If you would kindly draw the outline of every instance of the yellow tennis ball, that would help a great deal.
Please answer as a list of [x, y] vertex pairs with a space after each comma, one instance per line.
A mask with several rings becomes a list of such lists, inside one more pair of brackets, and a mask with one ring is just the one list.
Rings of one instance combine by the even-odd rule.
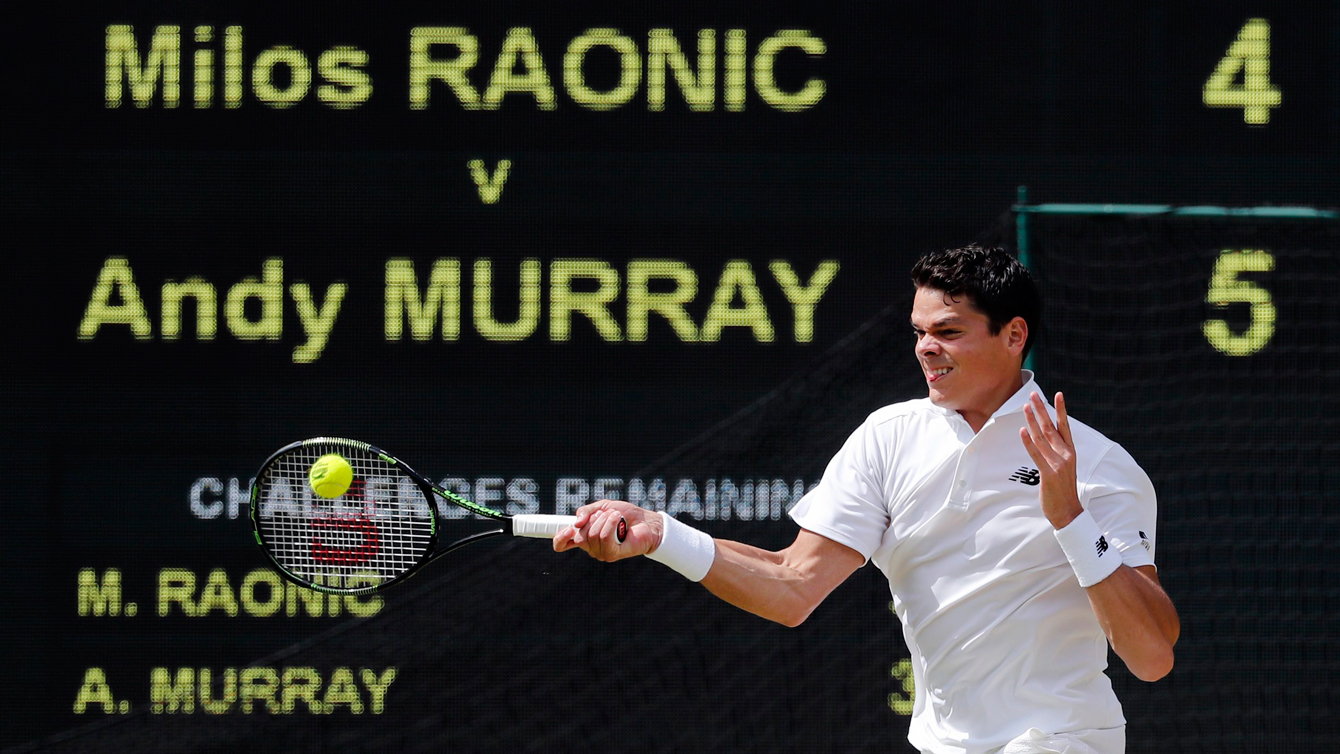
[[350, 486], [353, 478], [353, 471], [348, 461], [338, 454], [325, 454], [314, 462], [309, 471], [309, 482], [312, 488], [320, 497], [330, 499], [337, 498], [344, 494]]

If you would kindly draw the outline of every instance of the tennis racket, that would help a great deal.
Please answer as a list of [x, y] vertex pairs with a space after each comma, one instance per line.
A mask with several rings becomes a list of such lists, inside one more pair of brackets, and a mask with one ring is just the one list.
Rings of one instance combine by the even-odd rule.
[[[329, 593], [362, 594], [380, 590], [407, 579], [430, 561], [467, 544], [500, 535], [549, 538], [576, 521], [576, 516], [534, 514], [510, 516], [437, 486], [401, 460], [376, 447], [350, 439], [320, 437], [292, 443], [275, 452], [263, 463], [250, 489], [250, 507], [256, 540], [283, 576], [302, 586]], [[348, 460], [354, 475], [347, 492], [330, 500], [316, 495], [308, 480], [308, 472], [319, 457], [334, 453]], [[502, 528], [478, 532], [448, 543], [441, 542], [437, 497], [482, 517], [505, 524]], [[626, 538], [628, 523], [621, 519], [616, 533], [620, 542]]]

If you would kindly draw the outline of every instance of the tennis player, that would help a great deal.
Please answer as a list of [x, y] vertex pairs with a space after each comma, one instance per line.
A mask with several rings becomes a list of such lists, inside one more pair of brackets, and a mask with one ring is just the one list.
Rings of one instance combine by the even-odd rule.
[[[1049, 405], [1023, 361], [1039, 328], [1041, 304], [1035, 284], [1023, 266], [1002, 250], [966, 247], [926, 255], [911, 270], [916, 289], [910, 320], [929, 397], [884, 407], [872, 413], [831, 460], [820, 483], [789, 512], [801, 529], [794, 543], [778, 553], [712, 537], [672, 518], [619, 501], [600, 501], [577, 509], [577, 523], [554, 537], [554, 550], [580, 549], [605, 562], [640, 555], [665, 563], [733, 605], [788, 626], [799, 625], [838, 584], [871, 559], [887, 577], [912, 661], [916, 695], [908, 740], [921, 751], [949, 754], [1027, 753], [1118, 754], [1125, 750], [1125, 719], [1105, 671], [1109, 644], [1136, 677], [1153, 682], [1171, 671], [1180, 620], [1155, 571], [1156, 499], [1149, 478], [1123, 448], [1070, 416], [1060, 392]], [[614, 530], [621, 516], [631, 525], [622, 544]]]

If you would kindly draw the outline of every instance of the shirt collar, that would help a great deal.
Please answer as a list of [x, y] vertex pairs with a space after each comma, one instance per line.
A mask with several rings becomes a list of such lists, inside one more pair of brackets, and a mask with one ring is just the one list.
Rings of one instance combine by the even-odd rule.
[[[1032, 392], [1036, 391], [1043, 394], [1035, 381], [1035, 376], [1033, 371], [1026, 369], [1021, 369], [1021, 375], [1024, 385], [992, 414], [991, 419], [1001, 416], [1021, 412], [1028, 402]], [[932, 405], [932, 409], [946, 416], [957, 416], [958, 412], [953, 409]]]
[[1023, 386], [1006, 401], [990, 418], [994, 418], [1020, 412], [1029, 401], [1031, 394], [1035, 391], [1044, 396], [1044, 403], [1050, 404], [1046, 401], [1045, 396], [1035, 381], [1035, 375], [1031, 370], [1022, 369]]

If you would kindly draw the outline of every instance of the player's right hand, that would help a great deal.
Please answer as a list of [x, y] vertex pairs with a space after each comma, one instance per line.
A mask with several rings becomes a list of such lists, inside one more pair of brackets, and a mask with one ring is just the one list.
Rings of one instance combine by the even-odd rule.
[[[572, 526], [562, 530], [553, 538], [553, 548], [557, 553], [573, 549], [581, 549], [597, 560], [609, 562], [652, 552], [659, 546], [663, 534], [661, 517], [657, 512], [647, 510], [623, 501], [601, 500], [576, 509], [577, 519]], [[626, 536], [619, 542], [620, 521], [626, 521]]]

